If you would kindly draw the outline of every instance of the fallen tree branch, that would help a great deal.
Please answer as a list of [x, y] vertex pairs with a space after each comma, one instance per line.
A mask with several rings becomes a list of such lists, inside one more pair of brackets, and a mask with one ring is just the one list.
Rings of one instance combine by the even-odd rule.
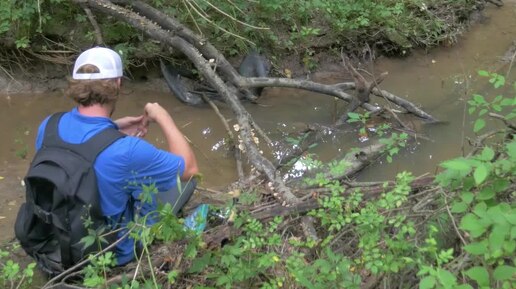
[[384, 98], [389, 101], [394, 103], [399, 106], [403, 108], [407, 111], [427, 121], [432, 123], [439, 122], [438, 120], [429, 114], [424, 111], [420, 109], [415, 105], [407, 100], [397, 96], [384, 90], [376, 88], [372, 88], [372, 94]]
[[[245, 78], [241, 77], [238, 86], [250, 88], [259, 87], [278, 87], [297, 88], [333, 96], [350, 103], [354, 97], [344, 91], [344, 90], [355, 89], [356, 85], [353, 83], [339, 83], [330, 85], [322, 84], [306, 80], [279, 78], [271, 78], [253, 77]], [[416, 105], [405, 99], [397, 96], [387, 91], [376, 88], [372, 88], [371, 91], [372, 94], [383, 98], [403, 108], [408, 112], [429, 122], [439, 122], [436, 118], [416, 106]], [[373, 112], [377, 112], [378, 108], [366, 102], [361, 105], [364, 109]]]
[[[266, 87], [275, 87], [296, 88], [314, 92], [333, 96], [338, 98], [347, 102], [351, 102], [354, 97], [343, 91], [350, 88], [354, 90], [355, 86], [353, 83], [341, 83], [330, 85], [322, 84], [307, 80], [283, 78], [261, 77], [249, 77], [247, 78], [241, 77], [238, 86], [247, 88]], [[362, 106], [367, 110], [373, 112], [379, 108], [365, 102]]]

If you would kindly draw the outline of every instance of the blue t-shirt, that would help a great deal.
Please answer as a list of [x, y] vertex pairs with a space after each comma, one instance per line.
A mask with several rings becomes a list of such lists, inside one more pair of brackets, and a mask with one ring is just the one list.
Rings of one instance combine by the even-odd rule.
[[[154, 194], [150, 203], [140, 203], [139, 198], [143, 185], [149, 186], [154, 184], [159, 192], [165, 192], [176, 186], [177, 175], [182, 176], [185, 165], [183, 158], [166, 151], [157, 148], [141, 138], [126, 136], [116, 141], [99, 154], [94, 164], [100, 196], [100, 203], [103, 214], [113, 223], [120, 222], [122, 226], [133, 220], [133, 213], [137, 207], [141, 217], [157, 209], [156, 199]], [[93, 117], [81, 115], [76, 108], [64, 114], [61, 119], [58, 126], [59, 136], [66, 142], [76, 144], [83, 143], [107, 127], [119, 128], [111, 119], [103, 117]], [[126, 238], [116, 246], [115, 251], [118, 265], [124, 264], [134, 259], [134, 239]], [[42, 146], [44, 131], [49, 118], [46, 118], [39, 127], [36, 142], [36, 151]], [[154, 218], [149, 218], [148, 224], [155, 222]], [[133, 208], [128, 208], [128, 204], [134, 204]], [[124, 230], [117, 235], [124, 236]]]

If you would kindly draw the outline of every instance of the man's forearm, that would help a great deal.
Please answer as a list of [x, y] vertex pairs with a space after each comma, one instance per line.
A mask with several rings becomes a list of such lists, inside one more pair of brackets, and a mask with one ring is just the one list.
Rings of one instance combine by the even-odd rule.
[[161, 115], [156, 121], [160, 127], [167, 141], [169, 150], [170, 152], [183, 157], [185, 162], [185, 170], [183, 174], [182, 179], [188, 179], [194, 175], [198, 173], [197, 161], [193, 152], [184, 136], [178, 128], [172, 118], [168, 115]]

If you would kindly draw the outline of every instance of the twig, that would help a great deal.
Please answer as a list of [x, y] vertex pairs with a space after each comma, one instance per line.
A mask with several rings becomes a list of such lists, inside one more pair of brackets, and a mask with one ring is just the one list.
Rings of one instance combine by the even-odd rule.
[[95, 32], [96, 42], [97, 45], [100, 45], [104, 43], [102, 35], [102, 32], [93, 14], [89, 8], [85, 5], [81, 5], [94, 29]]
[[456, 233], [460, 239], [464, 246], [468, 245], [467, 243], [461, 234], [458, 228], [454, 218], [449, 208], [448, 202], [447, 201], [447, 197], [445, 193], [441, 189], [440, 191], [443, 196], [445, 203], [445, 207], [448, 214], [450, 218], [454, 229]]
[[208, 1], [205, 1], [207, 4], [221, 14], [236, 22], [253, 29], [262, 30], [270, 30], [270, 28], [268, 27], [261, 27], [255, 26], [239, 20], [225, 12], [219, 8]]
[[244, 181], [245, 177], [241, 157], [241, 151], [238, 146], [238, 139], [236, 139], [226, 119], [222, 114], [218, 108], [215, 103], [208, 98], [205, 94], [201, 94], [202, 99], [209, 104], [215, 113], [219, 118], [225, 127], [226, 131], [232, 142], [233, 146], [234, 155], [236, 163], [238, 178], [239, 176], [239, 181]]
[[205, 188], [203, 187], [197, 186], [196, 189], [205, 191], [217, 194], [224, 194], [223, 192], [215, 190], [209, 188]]
[[[221, 30], [226, 33], [227, 33], [252, 45], [256, 45], [254, 42], [244, 37], [229, 31], [218, 25], [213, 21], [209, 18], [209, 16], [203, 13], [202, 14], [202, 9], [199, 8], [199, 9], [194, 6], [194, 4], [192, 4], [190, 0], [186, 0], [185, 2], [188, 3], [189, 6], [202, 18], [216, 28]], [[195, 1], [193, 2], [197, 4]]]
[[470, 145], [474, 147], [474, 148], [471, 152], [470, 151], [466, 157], [470, 157], [477, 153], [482, 147], [485, 141], [490, 138], [497, 134], [504, 133], [506, 133], [506, 129], [500, 129], [502, 130], [491, 131], [479, 136], [473, 141], [469, 140]]
[[516, 131], [516, 125], [512, 123], [503, 116], [495, 113], [489, 113], [489, 116], [493, 117], [493, 118], [501, 120], [505, 125], [511, 129]]

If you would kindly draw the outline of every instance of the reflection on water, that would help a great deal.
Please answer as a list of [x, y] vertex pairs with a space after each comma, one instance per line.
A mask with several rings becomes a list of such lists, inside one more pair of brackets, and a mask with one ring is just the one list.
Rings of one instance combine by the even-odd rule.
[[[446, 123], [438, 125], [426, 125], [423, 130], [432, 141], [420, 139], [390, 164], [384, 163], [368, 168], [360, 178], [374, 180], [392, 179], [396, 173], [407, 169], [417, 175], [433, 172], [440, 161], [462, 154], [464, 136], [470, 135], [471, 120], [465, 114], [466, 101], [473, 91], [485, 91], [489, 86], [477, 77], [476, 69], [499, 69], [502, 74], [507, 68], [500, 68], [498, 60], [516, 37], [516, 0], [511, 0], [502, 9], [488, 8], [488, 22], [473, 28], [456, 46], [440, 48], [430, 52], [418, 51], [408, 58], [400, 59], [379, 59], [374, 68], [376, 72], [389, 71], [389, 76], [382, 84], [382, 88], [413, 101]], [[158, 102], [168, 110], [190, 142], [196, 154], [206, 187], [222, 187], [235, 180], [236, 170], [232, 152], [227, 149], [226, 130], [210, 107], [190, 107], [183, 104], [170, 94], [150, 91], [128, 83], [125, 87], [114, 117], [141, 114], [144, 104], [148, 102]], [[34, 153], [34, 140], [38, 125], [44, 117], [56, 111], [69, 110], [73, 103], [60, 92], [41, 95], [0, 96], [0, 126], [3, 136], [0, 145], [0, 178], [0, 197], [8, 202], [20, 198], [20, 181]], [[309, 124], [330, 125], [335, 120], [336, 110], [343, 111], [343, 104], [337, 105], [333, 97], [291, 89], [270, 88], [266, 90], [258, 105], [245, 104], [257, 122], [274, 140], [283, 139], [291, 133], [301, 131]], [[338, 132], [327, 133], [312, 151], [323, 161], [327, 161], [340, 152], [354, 147], [368, 145], [368, 141], [361, 143], [355, 129], [350, 127]], [[165, 149], [165, 142], [158, 128], [154, 124], [146, 139]], [[12, 228], [13, 213], [0, 206], [0, 216], [9, 215], [8, 220], [0, 219], [0, 229]], [[231, 128], [236, 121], [225, 105], [219, 104], [220, 111], [228, 118]], [[337, 76], [318, 80], [326, 83], [344, 81]], [[301, 170], [306, 169], [306, 162], [300, 161], [296, 167]], [[514, 80], [515, 72], [509, 77]]]

